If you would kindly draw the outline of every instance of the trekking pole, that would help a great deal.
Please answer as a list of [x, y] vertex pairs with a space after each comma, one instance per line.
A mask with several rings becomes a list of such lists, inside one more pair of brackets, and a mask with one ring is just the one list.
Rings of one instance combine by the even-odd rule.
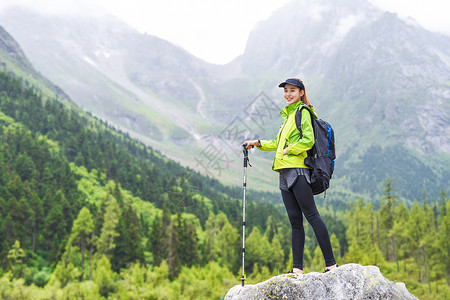
[[243, 227], [242, 236], [243, 234], [242, 243], [242, 275], [241, 279], [242, 283], [242, 286], [244, 286], [246, 278], [245, 277], [245, 273], [244, 269], [245, 263], [245, 218], [246, 196], [246, 185], [247, 169], [247, 165], [252, 166], [249, 162], [247, 144], [244, 144], [243, 147], [244, 160], [243, 161], [244, 170], [243, 183]]

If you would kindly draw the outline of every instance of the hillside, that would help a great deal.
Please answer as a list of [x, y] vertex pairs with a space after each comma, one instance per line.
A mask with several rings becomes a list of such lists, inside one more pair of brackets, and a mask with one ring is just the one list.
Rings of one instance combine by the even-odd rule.
[[[18, 62], [15, 53], [22, 52], [16, 43], [12, 48], [0, 48], [0, 58], [15, 67], [0, 73], [0, 203], [0, 254], [1, 298], [10, 297], [5, 281], [24, 278], [27, 286], [31, 284], [41, 287], [48, 285], [63, 288], [76, 277], [80, 279], [97, 278], [106, 263], [107, 272], [118, 272], [134, 263], [148, 264], [169, 268], [166, 274], [172, 280], [177, 277], [181, 269], [210, 264], [208, 253], [218, 258], [214, 237], [207, 237], [206, 230], [220, 232], [224, 226], [232, 231], [233, 240], [239, 238], [236, 228], [240, 222], [240, 203], [241, 189], [225, 187], [216, 180], [203, 176], [168, 159], [159, 153], [93, 117], [49, 91], [45, 92], [28, 80], [28, 73], [24, 79], [21, 64], [33, 68], [23, 55]], [[281, 210], [270, 205], [249, 200], [248, 227], [266, 228], [269, 215], [275, 220], [282, 220]], [[105, 296], [116, 290], [98, 283], [100, 294]], [[234, 268], [238, 261], [232, 260], [228, 268]], [[268, 195], [254, 195], [262, 199]], [[223, 268], [217, 264], [211, 267]], [[214, 294], [221, 293], [219, 288]]]

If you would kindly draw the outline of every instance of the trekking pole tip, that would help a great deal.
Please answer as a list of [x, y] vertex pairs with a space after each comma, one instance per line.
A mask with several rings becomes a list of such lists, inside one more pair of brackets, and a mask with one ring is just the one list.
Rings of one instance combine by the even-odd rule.
[[240, 280], [242, 281], [242, 286], [244, 286], [246, 278], [244, 274], [243, 277], [242, 276]]

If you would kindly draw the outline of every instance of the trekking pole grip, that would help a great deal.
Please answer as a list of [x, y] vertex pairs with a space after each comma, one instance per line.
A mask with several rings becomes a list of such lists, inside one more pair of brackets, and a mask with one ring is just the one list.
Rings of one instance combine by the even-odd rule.
[[[248, 153], [247, 144], [243, 144], [243, 150], [244, 158], [243, 165], [245, 169], [248, 166], [252, 167], [251, 166], [251, 164], [249, 162]], [[251, 146], [252, 148], [255, 146]]]
[[249, 149], [245, 148], [243, 150], [244, 157], [243, 166], [246, 167], [247, 167], [248, 163], [248, 150]]

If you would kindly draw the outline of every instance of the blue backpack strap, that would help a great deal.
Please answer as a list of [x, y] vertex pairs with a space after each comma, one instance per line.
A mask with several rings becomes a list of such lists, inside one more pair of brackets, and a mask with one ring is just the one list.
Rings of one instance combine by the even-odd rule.
[[[327, 129], [327, 137], [328, 135], [327, 143], [328, 141], [327, 146], [327, 154], [329, 157], [330, 151], [329, 147], [330, 149], [331, 139], [331, 133], [332, 129], [331, 125], [327, 122], [326, 122], [328, 126]], [[334, 161], [333, 162], [334, 164]]]

